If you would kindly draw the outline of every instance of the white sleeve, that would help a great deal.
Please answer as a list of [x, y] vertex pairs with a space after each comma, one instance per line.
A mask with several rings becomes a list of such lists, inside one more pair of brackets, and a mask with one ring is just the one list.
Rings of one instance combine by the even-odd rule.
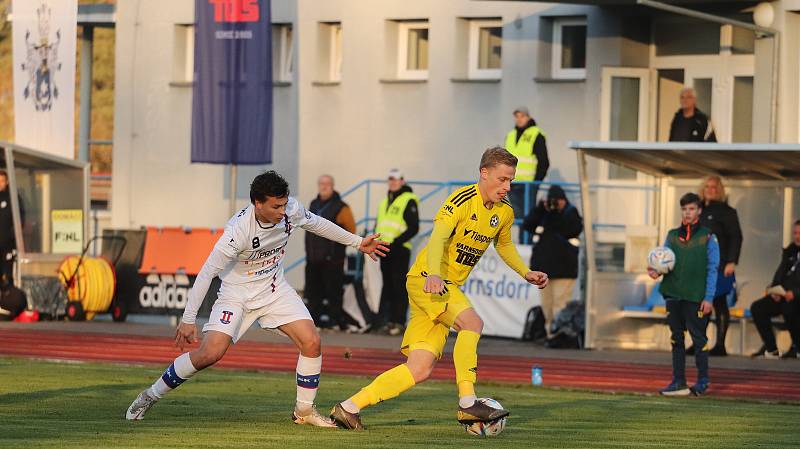
[[332, 241], [348, 246], [357, 248], [361, 245], [363, 238], [357, 235], [351, 233], [345, 230], [336, 224], [324, 218], [304, 210], [305, 220], [300, 226], [307, 231]]
[[188, 324], [194, 324], [199, 310], [207, 293], [213, 278], [223, 271], [226, 267], [239, 253], [240, 246], [234, 235], [233, 227], [228, 227], [216, 244], [198, 274], [193, 285], [188, 294], [187, 301], [181, 321]]

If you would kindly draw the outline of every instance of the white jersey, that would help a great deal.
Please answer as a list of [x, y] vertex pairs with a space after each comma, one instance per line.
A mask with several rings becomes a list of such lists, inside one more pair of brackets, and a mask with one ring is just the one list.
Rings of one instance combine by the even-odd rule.
[[200, 271], [189, 294], [182, 321], [188, 323], [194, 323], [196, 316], [213, 278], [218, 275], [222, 282], [218, 295], [221, 300], [239, 302], [247, 309], [251, 310], [265, 306], [275, 299], [275, 291], [285, 282], [283, 267], [289, 237], [299, 228], [348, 246], [359, 247], [363, 238], [345, 231], [335, 224], [306, 210], [295, 198], [289, 197], [284, 218], [279, 224], [263, 224], [256, 219], [254, 205], [249, 205], [229, 220], [222, 235]]

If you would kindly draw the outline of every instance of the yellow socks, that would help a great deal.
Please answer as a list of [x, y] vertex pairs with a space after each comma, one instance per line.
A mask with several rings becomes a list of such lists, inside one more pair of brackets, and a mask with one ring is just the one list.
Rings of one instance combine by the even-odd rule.
[[379, 375], [374, 381], [349, 399], [359, 410], [378, 403], [395, 397], [414, 386], [415, 382], [412, 374], [406, 364], [401, 364]]
[[456, 375], [456, 380], [459, 385], [465, 381], [474, 384], [477, 378], [477, 348], [480, 337], [478, 333], [466, 330], [461, 330], [458, 334], [454, 348], [453, 356]]
[[461, 407], [468, 407], [472, 405], [476, 397], [474, 387], [477, 377], [477, 348], [480, 337], [478, 333], [466, 330], [462, 330], [458, 334], [455, 345], [453, 356], [459, 395], [459, 402]]

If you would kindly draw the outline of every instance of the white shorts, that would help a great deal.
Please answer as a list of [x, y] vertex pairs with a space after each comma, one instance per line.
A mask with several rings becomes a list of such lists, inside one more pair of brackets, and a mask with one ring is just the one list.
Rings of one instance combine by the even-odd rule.
[[213, 306], [208, 323], [204, 325], [203, 332], [216, 331], [229, 335], [235, 344], [245, 333], [256, 320], [262, 329], [269, 330], [274, 330], [283, 325], [300, 320], [313, 320], [307, 308], [295, 290], [288, 285], [275, 293], [278, 297], [268, 304], [257, 309], [249, 310], [239, 301], [235, 301], [219, 298]]

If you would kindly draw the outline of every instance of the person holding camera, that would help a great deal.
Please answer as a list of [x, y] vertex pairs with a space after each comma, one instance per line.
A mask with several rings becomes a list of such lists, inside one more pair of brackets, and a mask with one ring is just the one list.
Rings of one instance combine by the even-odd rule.
[[530, 263], [530, 270], [546, 272], [550, 278], [550, 286], [546, 289], [540, 290], [542, 306], [545, 318], [545, 328], [549, 337], [551, 330], [550, 325], [556, 315], [571, 299], [578, 272], [579, 237], [583, 229], [583, 220], [577, 209], [569, 202], [563, 189], [559, 186], [551, 186], [546, 199], [539, 202], [523, 220], [522, 229], [532, 234], [533, 248]]

